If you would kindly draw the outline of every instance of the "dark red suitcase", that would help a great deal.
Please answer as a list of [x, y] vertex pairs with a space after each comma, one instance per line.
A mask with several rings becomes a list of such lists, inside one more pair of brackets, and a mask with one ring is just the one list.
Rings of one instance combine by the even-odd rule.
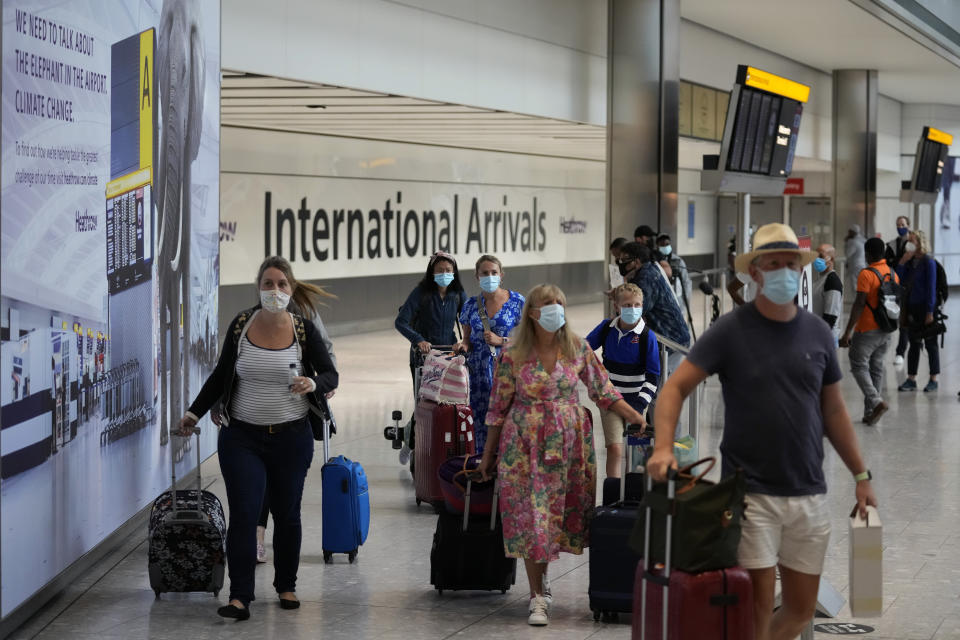
[[[663, 635], [663, 586], [645, 574], [644, 561], [637, 565], [634, 594], [632, 640], [750, 640], [754, 638], [752, 601], [752, 585], [748, 572], [741, 567], [692, 574], [675, 570], [670, 573], [668, 591], [667, 634]], [[646, 583], [646, 618], [642, 613], [642, 583]], [[651, 573], [657, 578], [662, 578], [663, 570], [655, 568]], [[645, 637], [641, 631], [645, 625]]]
[[[634, 583], [632, 640], [754, 640], [752, 583], [747, 571], [740, 566], [694, 574], [670, 569], [672, 516], [668, 513], [666, 520], [666, 534], [665, 565], [648, 566], [651, 513], [647, 506], [643, 559], [638, 563]], [[668, 499], [672, 500], [675, 494], [675, 471], [671, 469], [667, 493]], [[652, 491], [652, 482], [647, 475], [647, 492]]]
[[414, 481], [417, 504], [428, 502], [438, 508], [443, 505], [444, 498], [437, 472], [441, 464], [449, 458], [459, 455], [473, 455], [475, 451], [472, 411], [468, 405], [456, 405], [438, 404], [422, 398], [418, 403], [415, 414], [415, 445], [414, 449], [415, 463]]

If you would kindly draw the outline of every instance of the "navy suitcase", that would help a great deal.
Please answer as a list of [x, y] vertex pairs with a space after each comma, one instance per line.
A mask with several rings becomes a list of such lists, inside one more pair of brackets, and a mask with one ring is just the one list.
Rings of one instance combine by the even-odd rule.
[[198, 436], [197, 444], [197, 490], [173, 490], [176, 485], [175, 463], [171, 452], [172, 487], [157, 497], [152, 505], [148, 527], [148, 572], [151, 587], [158, 599], [163, 592], [212, 592], [216, 597], [224, 584], [226, 523], [221, 502], [213, 493], [202, 490], [200, 467], [200, 445]]
[[[614, 620], [620, 612], [632, 612], [635, 572], [641, 556], [630, 547], [629, 540], [635, 523], [639, 515], [643, 483], [643, 474], [628, 472], [634, 468], [632, 459], [633, 447], [625, 446], [625, 464], [620, 480], [613, 483], [604, 482], [603, 505], [596, 509], [590, 527], [589, 583], [588, 589], [589, 603], [595, 620], [605, 619]], [[616, 494], [612, 489], [611, 484], [616, 484]]]

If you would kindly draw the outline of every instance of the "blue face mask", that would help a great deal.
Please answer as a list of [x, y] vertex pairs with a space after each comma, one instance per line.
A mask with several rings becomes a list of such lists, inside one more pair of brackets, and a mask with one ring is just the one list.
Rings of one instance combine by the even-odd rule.
[[660, 246], [659, 249], [660, 253], [665, 256], [669, 256], [672, 252], [672, 246], [670, 245]]
[[825, 260], [819, 257], [814, 260], [813, 265], [814, 269], [819, 273], [821, 273], [825, 271], [827, 267], [827, 264]]
[[434, 275], [434, 280], [436, 284], [440, 287], [444, 288], [448, 286], [453, 282], [454, 278], [454, 273], [438, 273]]
[[905, 227], [898, 227], [897, 230], [898, 235], [902, 237], [906, 235], [909, 231], [909, 229]]
[[540, 307], [540, 318], [537, 320], [542, 328], [549, 332], [555, 332], [565, 325], [565, 318], [564, 307], [559, 304], [551, 304]]
[[636, 307], [622, 307], [620, 310], [620, 317], [623, 322], [628, 325], [632, 325], [636, 323], [640, 320], [642, 313], [642, 308]]
[[787, 267], [775, 270], [763, 272], [762, 294], [769, 300], [774, 303], [780, 305], [784, 305], [793, 301], [799, 291], [800, 273]]
[[482, 291], [488, 293], [492, 293], [498, 289], [502, 278], [498, 275], [491, 275], [489, 276], [482, 276], [479, 280], [479, 285]]

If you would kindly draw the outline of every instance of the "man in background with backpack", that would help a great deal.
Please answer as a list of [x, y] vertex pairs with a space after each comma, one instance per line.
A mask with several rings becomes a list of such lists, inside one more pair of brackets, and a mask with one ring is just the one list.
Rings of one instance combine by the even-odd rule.
[[884, 371], [883, 362], [893, 333], [898, 330], [899, 298], [899, 280], [884, 259], [885, 244], [878, 238], [869, 238], [865, 244], [865, 254], [868, 266], [857, 275], [856, 295], [845, 332], [839, 342], [839, 346], [850, 348], [851, 371], [864, 396], [864, 410], [863, 423], [874, 426], [889, 407], [881, 396]]

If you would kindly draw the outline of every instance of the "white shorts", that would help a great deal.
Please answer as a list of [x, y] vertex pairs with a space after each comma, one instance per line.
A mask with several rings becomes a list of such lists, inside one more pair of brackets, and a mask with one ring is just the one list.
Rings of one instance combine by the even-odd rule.
[[774, 567], [779, 564], [798, 572], [813, 575], [821, 575], [831, 529], [825, 494], [791, 497], [774, 496], [754, 493], [747, 493], [745, 499], [747, 506], [742, 524], [742, 535], [738, 550], [739, 563], [746, 569], [758, 569]]

